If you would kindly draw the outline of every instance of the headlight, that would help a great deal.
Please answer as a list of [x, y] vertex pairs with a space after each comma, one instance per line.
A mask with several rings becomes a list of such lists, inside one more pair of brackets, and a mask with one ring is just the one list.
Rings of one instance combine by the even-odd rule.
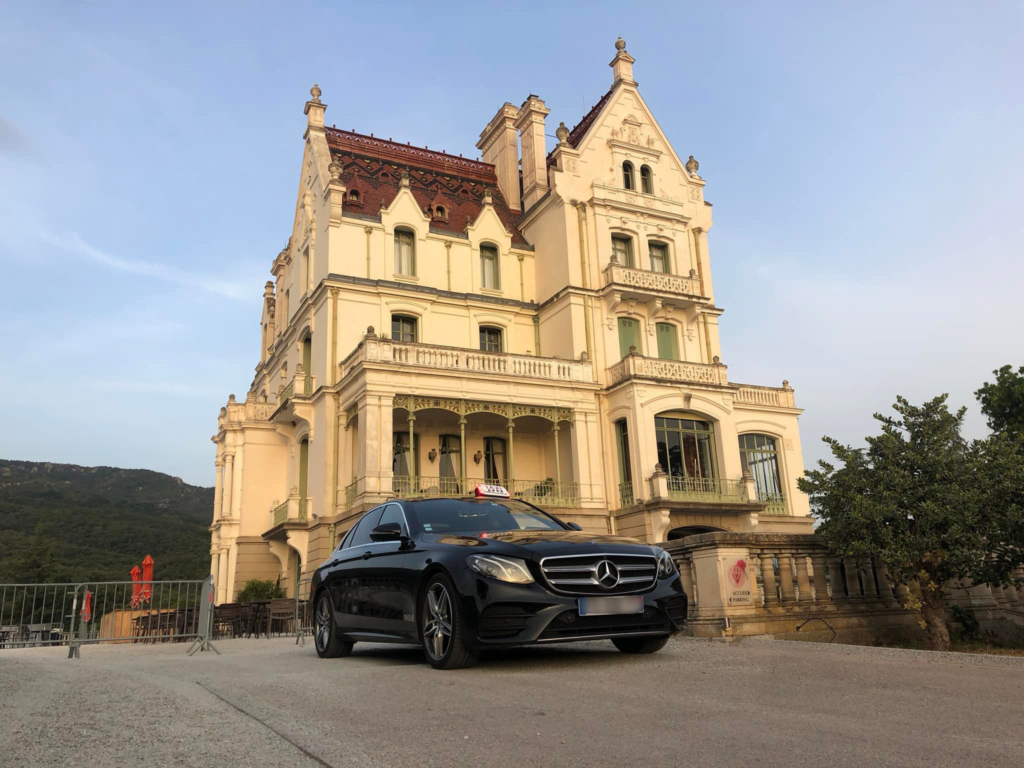
[[467, 558], [467, 563], [470, 568], [481, 575], [501, 581], [522, 584], [534, 583], [534, 579], [524, 561], [519, 559], [502, 557], [494, 555], [473, 554]]
[[666, 578], [674, 575], [677, 571], [676, 565], [670, 554], [666, 551], [662, 550], [658, 557], [658, 578]]

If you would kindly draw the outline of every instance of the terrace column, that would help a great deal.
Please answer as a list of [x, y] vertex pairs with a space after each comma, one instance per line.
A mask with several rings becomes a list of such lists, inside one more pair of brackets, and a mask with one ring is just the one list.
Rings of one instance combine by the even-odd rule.
[[217, 581], [217, 589], [218, 603], [222, 603], [229, 602], [228, 577], [228, 556], [229, 552], [226, 550], [222, 550], [219, 559], [219, 577]]
[[218, 459], [215, 463], [215, 479], [214, 520], [219, 519], [222, 513], [221, 509], [223, 488], [224, 460]]
[[224, 484], [222, 495], [222, 501], [223, 503], [221, 513], [222, 517], [229, 518], [232, 516], [232, 491], [234, 479], [233, 476], [233, 469], [234, 455], [229, 453], [225, 457]]
[[774, 571], [773, 557], [771, 553], [766, 553], [762, 552], [759, 556], [760, 560], [765, 603], [766, 607], [772, 605], [777, 605], [779, 602]]
[[460, 416], [459, 422], [460, 430], [460, 467], [462, 492], [466, 494], [467, 490], [466, 486], [467, 470], [466, 464], [467, 458], [467, 448], [465, 440], [465, 430], [467, 422], [465, 416]]
[[219, 577], [219, 556], [217, 552], [211, 553], [211, 558], [210, 575], [217, 581]]
[[508, 476], [511, 487], [514, 487], [514, 450], [513, 443], [514, 421], [510, 418], [508, 421]]
[[[409, 456], [409, 472], [410, 478], [417, 476], [417, 471], [414, 435], [414, 424], [416, 417], [414, 413], [410, 409], [408, 417], [408, 424], [410, 451]], [[417, 488], [413, 490], [419, 490]]]
[[554, 440], [556, 471], [556, 481], [561, 485], [560, 462], [558, 441], [559, 429], [560, 429], [557, 420], [553, 425], [552, 429]]

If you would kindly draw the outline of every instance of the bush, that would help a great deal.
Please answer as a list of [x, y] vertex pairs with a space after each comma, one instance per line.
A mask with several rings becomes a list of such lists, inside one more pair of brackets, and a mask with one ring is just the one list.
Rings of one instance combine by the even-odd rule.
[[268, 600], [285, 596], [280, 587], [275, 581], [255, 579], [249, 579], [245, 584], [243, 588], [237, 596], [237, 602], [243, 603], [258, 600]]

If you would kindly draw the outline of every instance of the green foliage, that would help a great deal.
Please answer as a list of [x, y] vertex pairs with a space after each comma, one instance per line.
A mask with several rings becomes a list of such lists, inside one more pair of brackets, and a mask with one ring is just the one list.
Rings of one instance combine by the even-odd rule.
[[190, 486], [177, 478], [151, 471], [0, 460], [0, 582], [61, 582], [89, 580], [130, 580], [130, 569], [150, 553], [155, 561], [155, 579], [203, 579], [209, 572], [209, 527], [213, 509], [213, 489]]
[[971, 612], [959, 605], [953, 605], [951, 611], [954, 618], [961, 628], [956, 638], [957, 642], [968, 643], [974, 643], [981, 640], [980, 625], [978, 621]]
[[1024, 365], [1015, 373], [1009, 364], [993, 372], [996, 377], [995, 383], [985, 383], [975, 394], [981, 405], [981, 410], [987, 417], [989, 427], [996, 433], [1018, 438], [1024, 438]]
[[240, 603], [248, 602], [256, 600], [270, 600], [276, 598], [284, 597], [284, 593], [276, 582], [271, 580], [250, 579], [246, 581], [244, 587], [238, 594], [236, 600]]
[[1006, 584], [1012, 580], [1012, 570], [1024, 561], [1024, 460], [1017, 442], [1003, 434], [969, 444], [960, 435], [965, 409], [952, 414], [943, 395], [916, 407], [898, 396], [895, 417], [875, 415], [882, 428], [879, 435], [866, 438], [867, 449], [855, 449], [825, 437], [840, 468], [823, 461], [799, 481], [800, 488], [810, 495], [817, 515], [822, 521], [819, 531], [831, 548], [842, 556], [875, 557], [885, 563], [894, 582], [911, 586], [911, 606], [921, 609], [935, 647], [948, 646], [943, 599], [949, 580], [970, 579], [975, 583]]

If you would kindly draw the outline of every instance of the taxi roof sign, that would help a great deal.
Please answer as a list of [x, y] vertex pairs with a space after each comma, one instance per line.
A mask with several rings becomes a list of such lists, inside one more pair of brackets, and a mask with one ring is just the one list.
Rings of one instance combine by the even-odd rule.
[[491, 484], [478, 484], [475, 489], [475, 493], [476, 497], [492, 497], [508, 499], [510, 495], [509, 491], [501, 485]]

